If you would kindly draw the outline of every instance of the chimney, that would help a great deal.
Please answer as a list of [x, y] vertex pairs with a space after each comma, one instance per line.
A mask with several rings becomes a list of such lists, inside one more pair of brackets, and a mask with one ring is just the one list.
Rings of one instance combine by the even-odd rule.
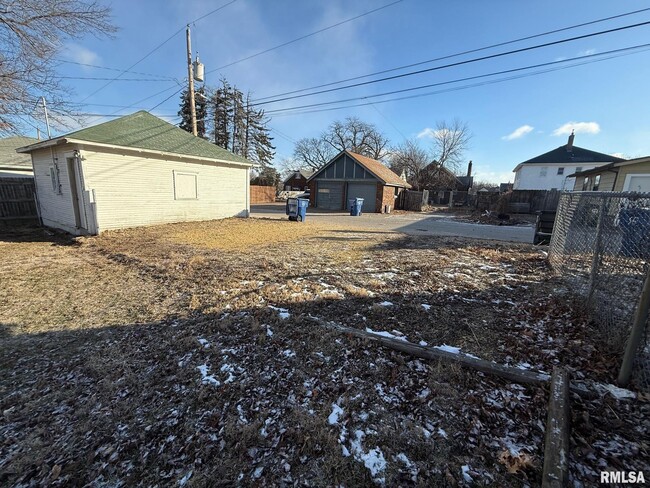
[[572, 132], [568, 139], [568, 144], [567, 142], [566, 148], [567, 152], [572, 152], [574, 139], [574, 132], [572, 129]]
[[468, 178], [472, 176], [472, 161], [470, 160], [468, 164], [467, 172], [467, 176]]

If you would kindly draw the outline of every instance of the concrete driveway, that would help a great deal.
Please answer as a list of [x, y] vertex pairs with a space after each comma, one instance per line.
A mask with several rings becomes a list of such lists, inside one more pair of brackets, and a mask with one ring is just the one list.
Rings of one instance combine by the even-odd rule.
[[[499, 226], [469, 223], [458, 221], [452, 216], [439, 213], [418, 213], [364, 214], [358, 217], [352, 217], [346, 212], [332, 212], [309, 208], [307, 214], [307, 219], [323, 224], [352, 225], [360, 229], [375, 230], [390, 232], [399, 232], [411, 235], [425, 235], [454, 236], [514, 242], [533, 243], [534, 230], [531, 225], [521, 226]], [[251, 206], [251, 217], [257, 218], [286, 219], [284, 202]]]

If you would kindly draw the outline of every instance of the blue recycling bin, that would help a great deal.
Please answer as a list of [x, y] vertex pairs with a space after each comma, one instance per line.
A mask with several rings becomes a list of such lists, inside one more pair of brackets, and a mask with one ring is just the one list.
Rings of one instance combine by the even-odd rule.
[[288, 198], [287, 201], [285, 211], [288, 216], [289, 220], [294, 221], [298, 221], [302, 222], [305, 221], [307, 208], [309, 204], [309, 200], [301, 198]]
[[350, 207], [350, 215], [353, 216], [360, 216], [362, 213], [362, 208], [364, 200], [363, 198], [356, 198], [352, 199], [349, 199]]
[[623, 256], [632, 257], [645, 258], [650, 257], [650, 209], [636, 208], [628, 208], [626, 209], [621, 209], [619, 213], [619, 224], [622, 230], [622, 241], [621, 252]]

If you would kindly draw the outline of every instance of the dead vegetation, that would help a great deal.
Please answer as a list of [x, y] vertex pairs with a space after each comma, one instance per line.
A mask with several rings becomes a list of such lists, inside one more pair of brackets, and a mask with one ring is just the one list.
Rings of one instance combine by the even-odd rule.
[[[555, 364], [567, 365], [574, 377], [612, 382], [617, 361], [572, 306], [570, 290], [549, 275], [543, 254], [531, 247], [448, 238], [425, 238], [284, 222], [235, 220], [174, 225], [107, 233], [99, 237], [61, 242], [39, 234], [0, 242], [5, 261], [0, 270], [0, 393], [0, 485], [185, 485], [189, 486], [242, 485], [453, 485], [523, 486], [540, 483], [547, 396], [545, 389], [517, 385], [444, 363], [426, 362], [318, 327], [309, 316], [434, 346], [447, 347], [512, 366], [550, 371]], [[596, 400], [572, 398], [576, 427], [572, 437], [571, 475], [576, 483], [592, 485], [601, 469], [648, 469], [648, 404], [640, 399], [617, 399], [608, 394]]]

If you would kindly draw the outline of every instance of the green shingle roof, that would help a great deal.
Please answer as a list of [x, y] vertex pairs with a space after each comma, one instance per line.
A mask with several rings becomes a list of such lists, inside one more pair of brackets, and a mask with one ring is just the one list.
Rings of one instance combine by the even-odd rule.
[[17, 148], [29, 145], [38, 142], [38, 140], [34, 138], [21, 136], [14, 136], [0, 139], [0, 167], [12, 167], [29, 169], [33, 168], [30, 154], [21, 154], [16, 152]]
[[133, 114], [87, 128], [73, 132], [61, 137], [65, 138], [118, 146], [151, 150], [190, 156], [249, 164], [254, 164], [244, 158], [181, 129], [145, 111], [140, 111]]

